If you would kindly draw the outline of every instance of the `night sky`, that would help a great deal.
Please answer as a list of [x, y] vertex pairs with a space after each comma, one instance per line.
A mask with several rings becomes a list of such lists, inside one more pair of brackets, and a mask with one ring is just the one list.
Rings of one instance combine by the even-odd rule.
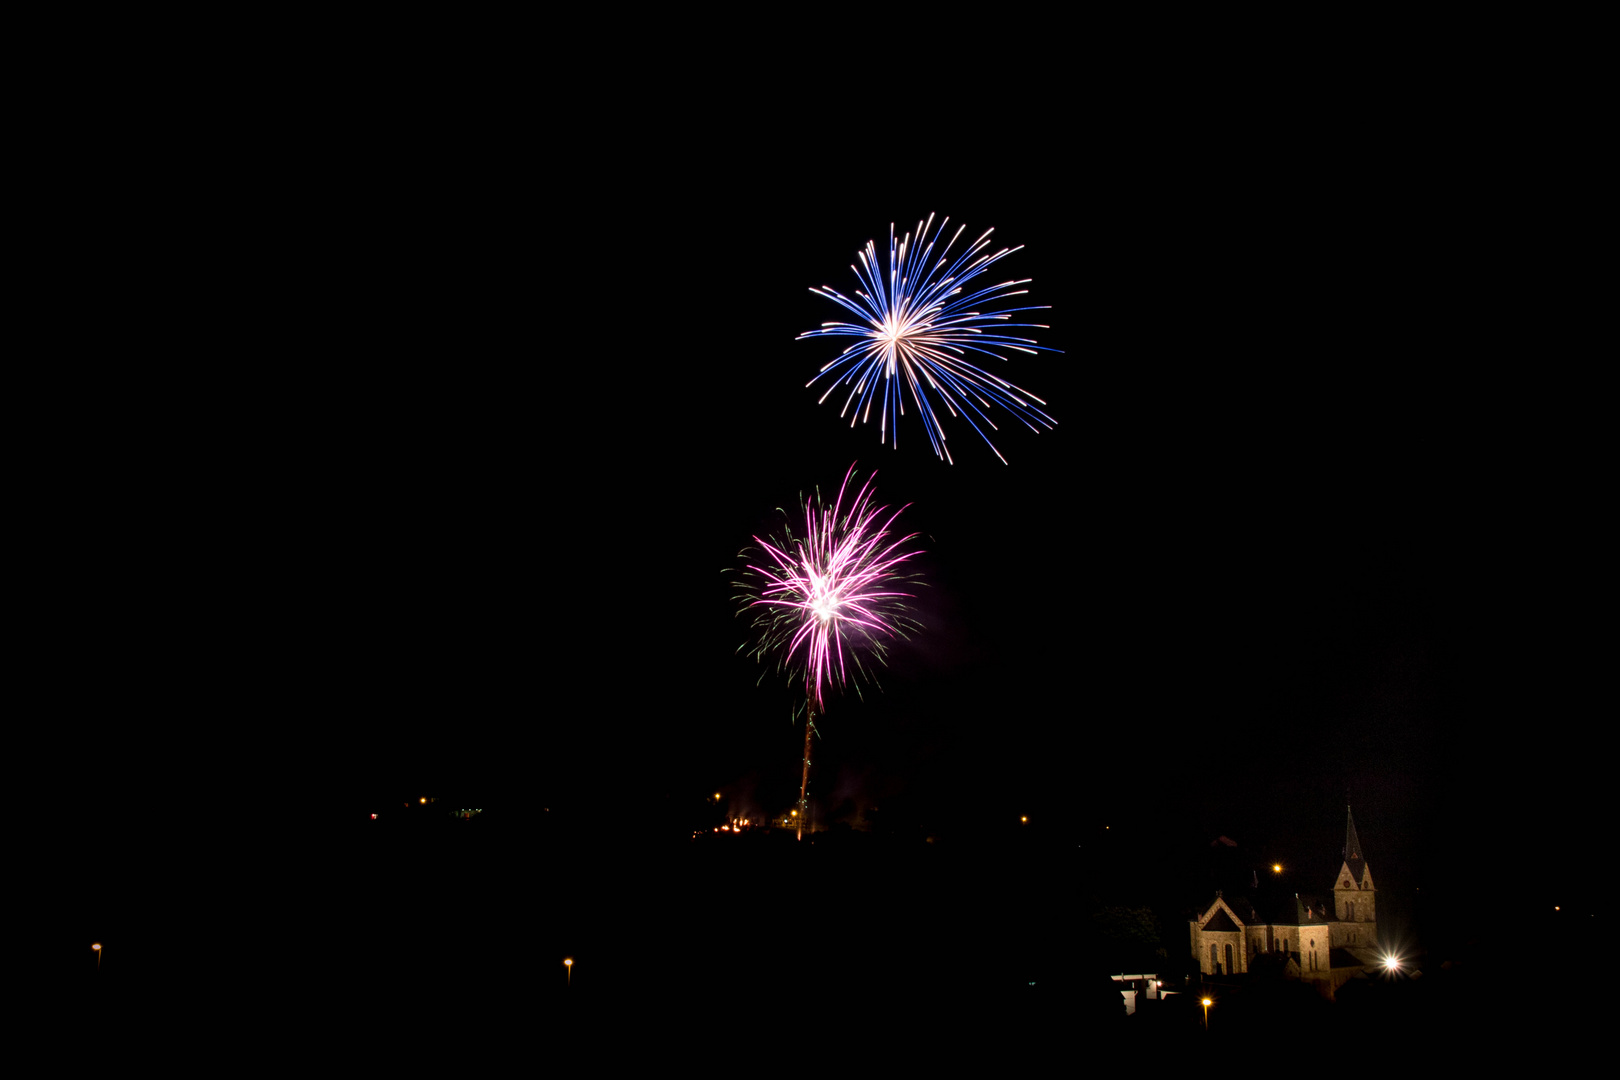
[[[1543, 187], [1503, 213], [1507, 184], [1483, 135], [1272, 117], [1213, 126], [1192, 115], [1010, 129], [1007, 156], [857, 154], [837, 141], [764, 146], [689, 103], [637, 117], [605, 142], [550, 130], [540, 161], [475, 128], [447, 160], [399, 132], [332, 143], [254, 185], [268, 197], [230, 243], [255, 255], [247, 278], [160, 306], [141, 288], [100, 312], [93, 344], [169, 326], [185, 359], [87, 360], [48, 402], [59, 436], [47, 458], [53, 564], [72, 567], [40, 661], [76, 730], [114, 744], [131, 777], [106, 772], [72, 825], [132, 870], [147, 826], [108, 819], [135, 794], [223, 783], [239, 811], [280, 814], [296, 851], [403, 795], [462, 792], [510, 820], [508, 858], [543, 862], [551, 844], [613, 843], [609, 890], [689, 835], [707, 794], [753, 815], [784, 811], [796, 799], [800, 742], [793, 687], [736, 652], [747, 635], [729, 583], [738, 552], [816, 485], [828, 492], [855, 462], [920, 541], [919, 634], [894, 649], [878, 690], [830, 700], [811, 780], [818, 816], [860, 824], [870, 810], [961, 850], [985, 850], [1028, 814], [1048, 855], [1117, 868], [1098, 891], [1135, 903], [1201, 884], [1203, 852], [1223, 834], [1262, 864], [1290, 858], [1329, 884], [1350, 802], [1388, 916], [1462, 941], [1486, 923], [1470, 890], [1506, 869], [1528, 910], [1582, 902], [1598, 765], [1586, 730], [1608, 712], [1593, 699], [1606, 590], [1598, 519], [1607, 489], [1577, 312], [1591, 289], [1560, 252], [1571, 221]], [[892, 450], [804, 386], [841, 344], [793, 339], [839, 313], [809, 287], [853, 290], [853, 253], [935, 212], [1020, 250], [1001, 265], [1045, 305], [1038, 342], [1062, 352], [1008, 361], [1004, 374], [1047, 401], [1056, 431], [1002, 424], [1003, 465], [966, 425], [946, 423], [956, 464], [937, 461], [913, 415]], [[72, 909], [91, 921], [128, 921], [132, 894]], [[1447, 915], [1418, 915], [1420, 889]], [[184, 842], [172, 865], [197, 872]]]

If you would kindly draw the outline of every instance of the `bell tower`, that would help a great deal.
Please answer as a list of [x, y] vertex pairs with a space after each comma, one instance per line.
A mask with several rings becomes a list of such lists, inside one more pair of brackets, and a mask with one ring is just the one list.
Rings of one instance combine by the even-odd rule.
[[1342, 864], [1334, 885], [1334, 917], [1337, 921], [1334, 927], [1333, 944], [1338, 947], [1371, 948], [1377, 944], [1376, 909], [1376, 894], [1368, 866], [1363, 856], [1350, 808], [1347, 804], [1347, 829]]

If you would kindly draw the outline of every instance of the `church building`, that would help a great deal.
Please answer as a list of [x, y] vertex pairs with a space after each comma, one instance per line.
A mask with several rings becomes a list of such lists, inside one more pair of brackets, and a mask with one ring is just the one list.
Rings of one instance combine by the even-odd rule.
[[1223, 976], [1268, 970], [1315, 983], [1328, 997], [1358, 972], [1374, 969], [1381, 963], [1376, 924], [1376, 892], [1348, 806], [1346, 836], [1340, 868], [1329, 893], [1309, 894], [1261, 888], [1256, 873], [1252, 892], [1244, 897], [1218, 890], [1211, 904], [1190, 923], [1192, 949], [1205, 976]]

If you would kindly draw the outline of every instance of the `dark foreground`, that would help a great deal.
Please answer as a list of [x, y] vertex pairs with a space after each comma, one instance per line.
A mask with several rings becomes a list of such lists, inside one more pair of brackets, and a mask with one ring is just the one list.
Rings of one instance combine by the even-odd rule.
[[490, 828], [409, 833], [355, 830], [268, 853], [258, 875], [189, 879], [198, 896], [133, 908], [150, 916], [144, 933], [124, 933], [96, 979], [58, 981], [57, 1014], [102, 1033], [149, 1046], [228, 1039], [268, 1059], [320, 1040], [371, 1045], [369, 1053], [392, 1058], [432, 1046], [461, 1045], [475, 1055], [516, 1041], [570, 1057], [636, 1060], [670, 1054], [757, 1053], [832, 1067], [877, 1053], [916, 1063], [987, 1051], [1035, 1063], [1056, 1054], [1243, 1055], [1265, 1045], [1348, 1045], [1442, 1061], [1482, 1058], [1508, 1042], [1577, 1038], [1591, 1032], [1590, 997], [1565, 964], [1480, 950], [1464, 962], [1411, 979], [1353, 985], [1331, 1004], [1296, 982], [1219, 987], [1207, 1032], [1194, 994], [1174, 997], [1127, 1018], [1080, 915], [1084, 868], [1056, 851], [1003, 846], [954, 847], [873, 837], [828, 835], [800, 844], [784, 833], [657, 843], [607, 830], [537, 835], [525, 843]]

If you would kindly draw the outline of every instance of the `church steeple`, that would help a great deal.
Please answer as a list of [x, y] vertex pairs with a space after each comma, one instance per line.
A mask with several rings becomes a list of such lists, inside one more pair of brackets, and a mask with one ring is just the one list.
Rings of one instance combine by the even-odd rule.
[[1342, 853], [1344, 862], [1351, 872], [1353, 880], [1359, 882], [1362, 877], [1362, 872], [1365, 865], [1350, 806], [1347, 804], [1347, 825], [1345, 845]]
[[1342, 862], [1334, 889], [1334, 904], [1337, 921], [1331, 934], [1334, 947], [1345, 947], [1352, 950], [1373, 948], [1377, 942], [1376, 907], [1376, 890], [1362, 850], [1351, 810], [1346, 806], [1346, 831]]

